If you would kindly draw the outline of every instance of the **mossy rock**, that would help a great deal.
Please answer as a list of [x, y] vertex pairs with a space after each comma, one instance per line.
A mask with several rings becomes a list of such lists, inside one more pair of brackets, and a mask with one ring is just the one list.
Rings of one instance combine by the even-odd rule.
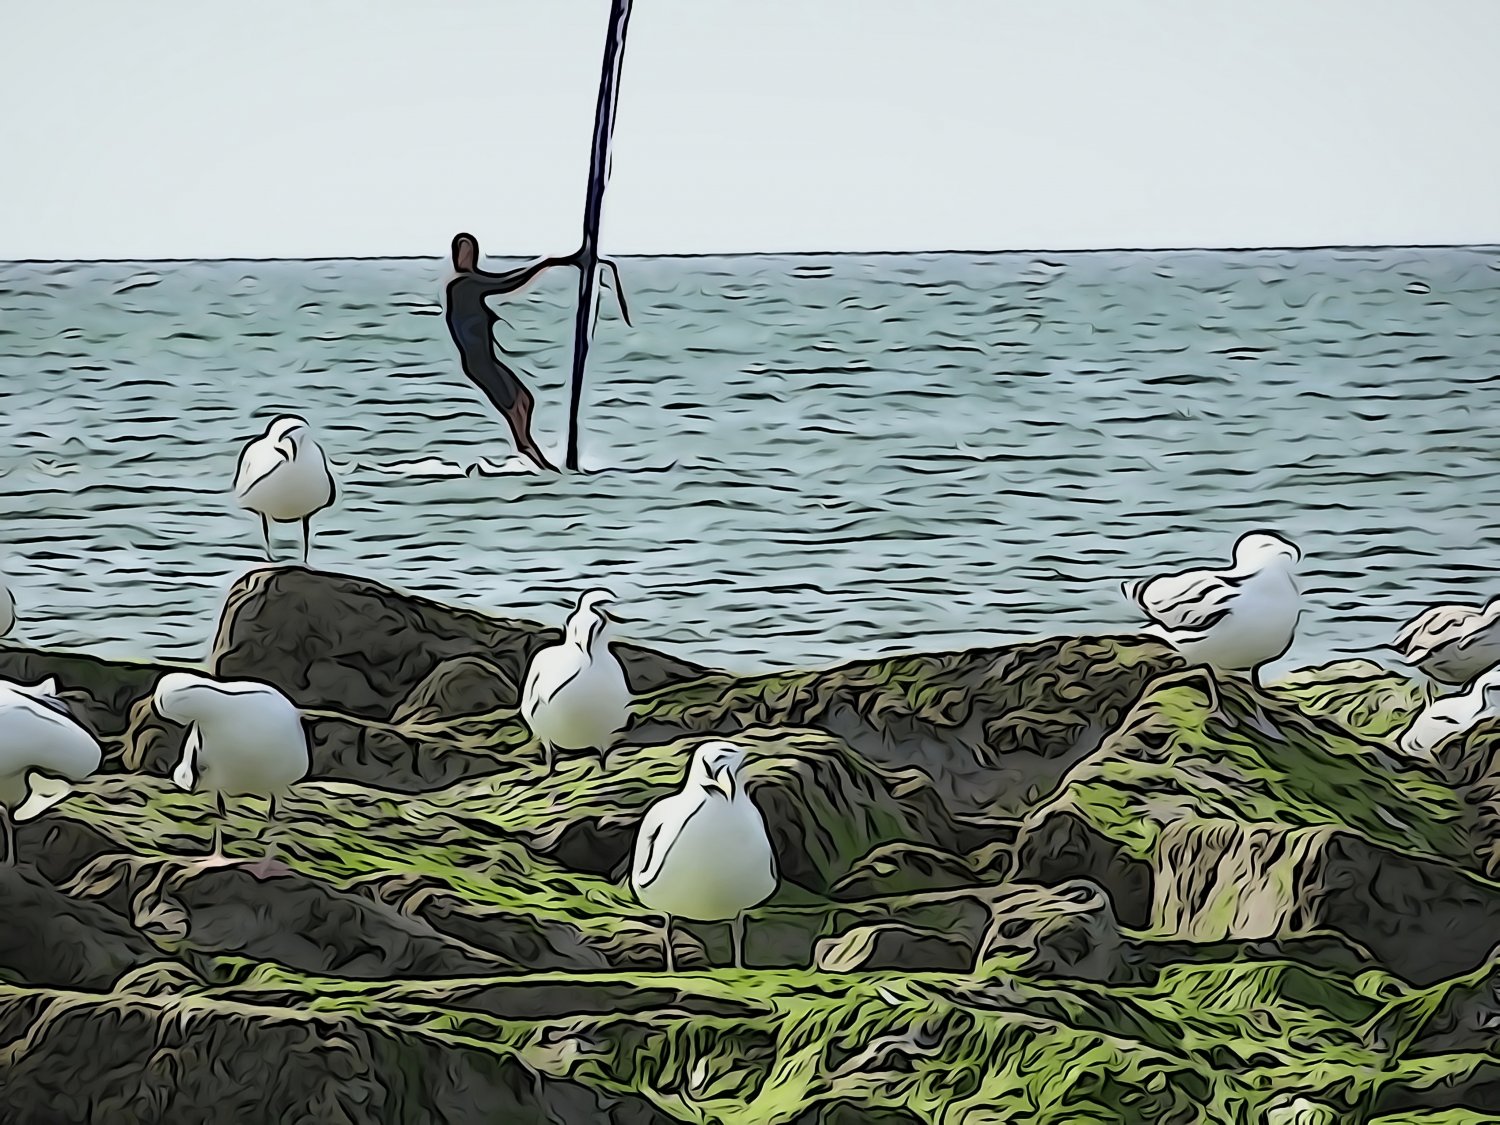
[[815, 952], [815, 964], [821, 970], [834, 973], [889, 970], [967, 972], [973, 964], [974, 954], [973, 946], [948, 934], [896, 922], [887, 922], [859, 926], [837, 936], [820, 941]]
[[[329, 710], [374, 720], [386, 720], [443, 661], [475, 656], [494, 663], [509, 682], [520, 683], [533, 653], [560, 640], [561, 631], [526, 621], [507, 619], [402, 592], [372, 580], [292, 566], [256, 569], [236, 581], [227, 595], [213, 647], [212, 670], [219, 677], [260, 679], [275, 685], [300, 706], [315, 710]], [[614, 645], [633, 691], [647, 692], [704, 674], [702, 667], [631, 644]]]
[[1142, 922], [1141, 876], [1150, 873], [1150, 927], [1160, 935], [1206, 941], [1265, 938], [1323, 928], [1339, 931], [1401, 975], [1422, 983], [1473, 968], [1489, 950], [1481, 938], [1500, 922], [1500, 889], [1472, 871], [1470, 816], [1459, 795], [1434, 774], [1407, 767], [1331, 719], [1306, 716], [1239, 685], [1218, 685], [1222, 712], [1213, 712], [1199, 672], [1160, 683], [1094, 755], [1074, 770], [1056, 799], [1029, 818], [1018, 847], [1019, 870], [1031, 878], [1086, 877], [1106, 886], [1128, 926]]
[[655, 693], [637, 702], [631, 739], [656, 742], [683, 732], [731, 734], [750, 727], [794, 727], [820, 729], [844, 741], [866, 761], [887, 769], [924, 771], [954, 812], [1017, 815], [1052, 790], [1071, 764], [1091, 753], [1154, 678], [1182, 664], [1179, 656], [1151, 638], [1084, 637], [1040, 641], [993, 649], [891, 657], [850, 663], [829, 670], [744, 677], [715, 674]]
[[485, 715], [519, 706], [521, 683], [498, 663], [480, 656], [470, 655], [443, 660], [411, 691], [393, 713], [392, 722], [398, 726], [408, 722], [429, 724], [464, 716]]
[[994, 899], [991, 920], [977, 949], [977, 972], [991, 972], [1001, 969], [1037, 977], [1063, 977], [1105, 981], [1116, 975], [1123, 938], [1106, 894], [1100, 887], [1083, 880], [1073, 880], [1056, 887], [1015, 886]]

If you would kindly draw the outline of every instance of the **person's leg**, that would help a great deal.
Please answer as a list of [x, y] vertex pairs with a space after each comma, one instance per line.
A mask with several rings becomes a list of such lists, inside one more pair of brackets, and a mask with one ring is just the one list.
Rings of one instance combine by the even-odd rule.
[[541, 467], [547, 469], [553, 468], [534, 441], [530, 431], [530, 422], [534, 401], [530, 393], [511, 369], [492, 355], [483, 357], [461, 353], [463, 369], [466, 375], [485, 395], [506, 420], [511, 430], [516, 449]]

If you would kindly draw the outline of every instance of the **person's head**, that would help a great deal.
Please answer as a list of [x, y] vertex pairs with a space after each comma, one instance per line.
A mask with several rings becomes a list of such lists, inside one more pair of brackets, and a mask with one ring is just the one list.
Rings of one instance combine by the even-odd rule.
[[477, 241], [471, 234], [462, 232], [455, 235], [452, 241], [452, 259], [455, 269], [462, 271], [471, 271], [477, 268], [479, 251]]

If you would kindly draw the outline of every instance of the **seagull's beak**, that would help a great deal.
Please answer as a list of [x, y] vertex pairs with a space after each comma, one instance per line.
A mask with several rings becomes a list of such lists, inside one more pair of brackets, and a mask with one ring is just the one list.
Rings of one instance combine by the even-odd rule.
[[610, 623], [617, 624], [627, 622], [629, 619], [618, 614], [611, 608], [600, 608], [597, 611], [602, 618]]

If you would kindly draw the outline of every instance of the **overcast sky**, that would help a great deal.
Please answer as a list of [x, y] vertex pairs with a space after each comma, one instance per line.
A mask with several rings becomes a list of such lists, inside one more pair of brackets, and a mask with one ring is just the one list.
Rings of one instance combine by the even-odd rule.
[[[1500, 242], [1500, 149], [1493, 124], [1500, 101], [1500, 0], [637, 0], [629, 34], [603, 243], [616, 253], [724, 251]], [[5, 0], [0, 62], [0, 259], [443, 254], [455, 229], [472, 229], [490, 254], [561, 252], [577, 243], [607, 0]]]

